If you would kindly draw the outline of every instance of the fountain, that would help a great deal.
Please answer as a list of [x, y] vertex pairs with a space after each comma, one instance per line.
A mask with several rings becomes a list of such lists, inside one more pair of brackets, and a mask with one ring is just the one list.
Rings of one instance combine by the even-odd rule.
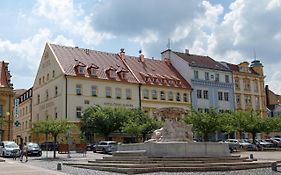
[[167, 108], [162, 108], [155, 111], [154, 115], [164, 120], [164, 126], [161, 128], [154, 131], [152, 135], [152, 138], [144, 143], [130, 144], [122, 144], [118, 145], [118, 151], [144, 151], [146, 156], [151, 157], [213, 157], [230, 156], [229, 148], [227, 144], [223, 144], [215, 142], [193, 142], [192, 138], [193, 138], [192, 128], [192, 124], [186, 124], [180, 120], [181, 116], [186, 112], [184, 109], [175, 107], [169, 107]]

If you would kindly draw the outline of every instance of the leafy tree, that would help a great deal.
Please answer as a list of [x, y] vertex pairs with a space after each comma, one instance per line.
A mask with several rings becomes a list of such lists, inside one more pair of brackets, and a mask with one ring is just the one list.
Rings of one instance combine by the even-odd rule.
[[237, 118], [236, 120], [235, 115], [232, 114], [234, 113], [218, 113], [218, 131], [220, 131], [224, 133], [229, 134], [234, 132], [237, 131], [237, 126], [236, 128], [235, 123], [237, 123]]
[[193, 131], [198, 134], [203, 135], [203, 137], [204, 141], [208, 141], [208, 134], [210, 133], [214, 133], [214, 132], [219, 130], [220, 129], [219, 120], [219, 116], [215, 109], [210, 108], [209, 112], [202, 112], [193, 110], [189, 113], [186, 115], [185, 119], [184, 119], [186, 123], [190, 123], [193, 124]]
[[81, 130], [84, 132], [91, 132], [98, 133], [104, 135], [105, 139], [108, 139], [108, 135], [113, 132], [116, 131], [121, 131], [124, 122], [127, 121], [127, 117], [129, 116], [131, 112], [130, 109], [129, 109], [122, 107], [115, 108], [109, 107], [94, 106], [86, 109], [81, 119]]
[[144, 112], [139, 109], [134, 109], [131, 114], [127, 121], [122, 128], [122, 131], [126, 133], [134, 135], [138, 137], [142, 137], [142, 140], [145, 141], [146, 139], [146, 135], [161, 127], [162, 124], [154, 118], [150, 117], [147, 113]]
[[[68, 123], [64, 120], [48, 120], [44, 121], [41, 121], [34, 124], [33, 131], [35, 133], [42, 133], [46, 135], [46, 140], [47, 142], [47, 138], [48, 134], [51, 134], [53, 136], [54, 140], [54, 142], [57, 142], [57, 137], [60, 133], [64, 133], [68, 130], [73, 127], [73, 125]], [[53, 157], [56, 158], [56, 151], [54, 148], [54, 152]]]

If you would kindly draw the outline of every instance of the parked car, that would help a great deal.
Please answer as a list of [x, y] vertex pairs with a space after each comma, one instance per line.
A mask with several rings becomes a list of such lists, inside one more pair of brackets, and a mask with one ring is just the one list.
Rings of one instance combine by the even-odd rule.
[[50, 150], [48, 151], [58, 150], [58, 142], [55, 142], [51, 141], [49, 142], [45, 142], [40, 144], [41, 149], [44, 150]]
[[90, 151], [94, 151], [96, 148], [96, 144], [94, 143], [89, 143], [87, 146], [87, 150]]
[[3, 157], [9, 157], [18, 156], [16, 157], [20, 156], [20, 149], [18, 145], [13, 141], [3, 141], [1, 142], [0, 143], [0, 155]]
[[240, 144], [239, 140], [235, 139], [228, 139], [224, 141], [224, 143], [228, 143], [229, 144], [229, 148], [232, 153], [235, 149], [235, 151], [239, 150], [240, 146]]
[[267, 139], [264, 140], [273, 144], [273, 147], [280, 147], [281, 146], [281, 142], [280, 144], [278, 141], [271, 138]]
[[239, 143], [241, 149], [249, 150], [253, 150], [255, 147], [255, 145], [251, 143], [250, 143], [248, 139], [241, 139], [240, 138]]
[[96, 145], [95, 150], [92, 151], [95, 152], [101, 152], [105, 154], [107, 153], [111, 153], [117, 151], [117, 142], [113, 141], [101, 141], [97, 144], [99, 145]]
[[265, 140], [258, 140], [259, 143], [262, 147], [267, 148], [273, 147], [273, 143], [269, 142]]
[[27, 142], [28, 151], [28, 155], [41, 156], [42, 154], [42, 150], [38, 144], [36, 143], [29, 142], [28, 144]]

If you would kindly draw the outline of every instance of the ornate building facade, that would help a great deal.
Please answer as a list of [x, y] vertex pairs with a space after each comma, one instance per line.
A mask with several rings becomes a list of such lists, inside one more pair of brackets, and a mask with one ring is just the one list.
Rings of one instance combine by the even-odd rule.
[[14, 99], [13, 85], [11, 82], [11, 77], [10, 72], [8, 69], [8, 63], [4, 61], [1, 61], [0, 64], [0, 118], [1, 122], [0, 129], [0, 140], [12, 140], [12, 135], [13, 119], [12, 114], [13, 116], [13, 97]]

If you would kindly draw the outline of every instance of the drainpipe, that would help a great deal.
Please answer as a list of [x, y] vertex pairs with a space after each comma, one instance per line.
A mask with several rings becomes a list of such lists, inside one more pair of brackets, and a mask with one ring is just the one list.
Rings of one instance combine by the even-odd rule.
[[67, 120], [67, 99], [68, 101], [67, 96], [68, 91], [67, 87], [68, 85], [67, 80], [67, 76], [65, 75], [66, 84], [65, 85], [65, 117]]
[[142, 84], [139, 84], [138, 88], [139, 90], [139, 108], [141, 109], [142, 106], [141, 101], [141, 88]]

